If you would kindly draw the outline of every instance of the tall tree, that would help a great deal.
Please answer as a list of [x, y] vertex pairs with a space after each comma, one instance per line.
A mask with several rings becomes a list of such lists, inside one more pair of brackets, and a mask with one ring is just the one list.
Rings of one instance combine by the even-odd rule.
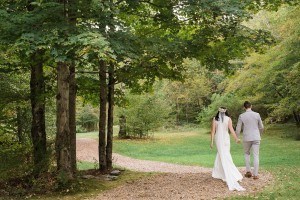
[[[76, 67], [75, 54], [76, 53], [72, 52], [72, 57], [73, 57], [69, 67], [70, 71], [69, 90], [69, 117], [70, 139], [70, 148], [71, 162], [71, 166], [73, 173], [75, 173], [77, 169], [76, 158], [76, 92], [77, 88], [76, 83], [76, 73], [75, 75]], [[72, 34], [76, 33], [76, 28], [78, 13], [78, 5], [79, 1], [77, 0], [69, 0], [68, 3], [68, 19], [71, 26], [71, 28]]]
[[114, 102], [115, 84], [114, 69], [114, 65], [115, 64], [111, 63], [108, 70], [108, 112], [107, 131], [107, 138], [106, 155], [107, 169], [110, 170], [112, 169], [112, 158], [113, 140], [113, 132], [114, 112]]
[[70, 66], [69, 89], [69, 118], [70, 138], [70, 142], [71, 166], [73, 173], [75, 173], [77, 169], [76, 158], [76, 92], [77, 88], [76, 87], [75, 68], [75, 63], [73, 62], [72, 61]]
[[[34, 173], [37, 177], [41, 171], [47, 171], [47, 154], [45, 123], [45, 84], [43, 68], [44, 66], [44, 62], [43, 58], [45, 51], [42, 39], [39, 35], [41, 25], [41, 21], [45, 20], [45, 18], [40, 16], [35, 16], [37, 9], [33, 6], [32, 1], [28, 1], [24, 2], [12, 2], [9, 4], [6, 2], [1, 2], [1, 14], [4, 20], [0, 23], [5, 26], [1, 26], [2, 38], [1, 43], [5, 45], [9, 56], [12, 61], [6, 62], [11, 69], [7, 72], [12, 72], [20, 70], [30, 70], [30, 93], [31, 107], [32, 109], [31, 138], [33, 146], [34, 166]], [[14, 54], [10, 53], [15, 50]]]
[[99, 124], [99, 168], [101, 172], [105, 173], [107, 170], [106, 149], [106, 132], [107, 112], [107, 74], [106, 76], [107, 68], [107, 64], [104, 60], [100, 60], [99, 67], [99, 92], [100, 90], [99, 97], [100, 103]]
[[[47, 148], [46, 150], [46, 141], [45, 118], [45, 88], [43, 66], [43, 58], [42, 60], [43, 51], [37, 51], [33, 53], [31, 67], [30, 89], [31, 93], [30, 97], [31, 101], [32, 111], [32, 119], [31, 134], [33, 146], [34, 164], [34, 174], [37, 175], [43, 171], [47, 171], [47, 165], [45, 162]], [[29, 1], [27, 7], [28, 12], [33, 11], [34, 7], [31, 5], [32, 1]]]
[[57, 168], [59, 173], [62, 178], [64, 177], [67, 181], [73, 178], [73, 173], [71, 164], [70, 141], [69, 115], [69, 79], [70, 73], [68, 65], [62, 62], [58, 63], [57, 70], [57, 97], [56, 95], [57, 101], [57, 129], [56, 140], [55, 147], [56, 145]]
[[[66, 56], [62, 60], [57, 63], [57, 72], [58, 76], [57, 83], [58, 87], [57, 102], [57, 132], [56, 139], [57, 161], [58, 171], [64, 174], [67, 174], [67, 177], [71, 179], [75, 176], [76, 168], [76, 89], [75, 68], [76, 70], [75, 61], [75, 53], [72, 46], [68, 46], [68, 43], [65, 43], [58, 40], [57, 46], [60, 53], [59, 56], [61, 57]], [[66, 29], [61, 30], [59, 39], [63, 39], [68, 41], [74, 35], [76, 36], [78, 32], [76, 28], [77, 17], [78, 7], [79, 1], [75, 0], [65, 1], [67, 0], [61, 0], [60, 2], [63, 6], [62, 14], [65, 19], [61, 22], [66, 24]]]
[[33, 62], [31, 64], [31, 68], [30, 89], [31, 93], [30, 95], [32, 110], [32, 117], [31, 134], [33, 146], [34, 164], [34, 174], [37, 175], [41, 172], [47, 171], [46, 155], [47, 155], [46, 141], [45, 118], [45, 82], [43, 70], [43, 62], [42, 58], [43, 52], [37, 51], [32, 57]]

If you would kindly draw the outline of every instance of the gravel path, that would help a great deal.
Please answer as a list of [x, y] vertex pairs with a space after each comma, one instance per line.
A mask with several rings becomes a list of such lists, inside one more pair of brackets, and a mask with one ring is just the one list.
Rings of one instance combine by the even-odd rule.
[[[229, 191], [225, 182], [211, 178], [211, 168], [206, 168], [194, 166], [185, 166], [161, 162], [140, 160], [127, 157], [117, 154], [113, 154], [113, 162], [118, 166], [136, 171], [147, 172], [164, 172], [164, 174], [160, 174], [127, 183], [121, 186], [104, 192], [92, 200], [129, 200], [140, 199], [144, 200], [181, 199], [222, 199], [227, 197], [243, 195], [249, 195], [254, 194], [262, 190], [266, 186], [272, 182], [272, 177], [270, 173], [264, 171], [260, 173], [260, 179], [256, 180], [244, 178], [241, 184], [247, 190], [243, 192]], [[94, 157], [97, 157], [98, 144], [96, 140], [83, 138], [77, 140], [77, 158], [80, 160], [94, 162], [98, 160]], [[245, 173], [245, 168], [240, 168], [241, 173]]]

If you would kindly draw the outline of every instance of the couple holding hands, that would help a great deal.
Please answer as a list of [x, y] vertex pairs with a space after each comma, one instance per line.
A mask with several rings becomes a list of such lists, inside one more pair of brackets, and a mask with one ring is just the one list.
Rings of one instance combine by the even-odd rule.
[[[252, 111], [252, 106], [249, 101], [245, 101], [244, 106], [245, 112], [239, 116], [238, 123], [237, 122], [236, 133], [233, 128], [232, 121], [225, 107], [220, 107], [217, 114], [213, 119], [211, 129], [211, 149], [214, 145], [214, 140], [217, 149], [217, 153], [212, 174], [213, 178], [221, 179], [226, 182], [229, 189], [230, 190], [244, 191], [245, 190], [239, 183], [243, 177], [233, 162], [232, 157], [230, 151], [230, 141], [229, 130], [237, 143], [240, 143], [240, 139], [238, 137], [243, 128], [243, 144], [246, 168], [246, 172], [245, 177], [249, 178], [253, 177], [254, 180], [258, 179], [259, 159], [259, 148], [260, 144], [261, 136], [260, 136], [263, 131], [263, 124], [259, 113]], [[250, 158], [250, 150], [252, 150], [254, 161], [253, 160], [254, 169], [251, 173]]]

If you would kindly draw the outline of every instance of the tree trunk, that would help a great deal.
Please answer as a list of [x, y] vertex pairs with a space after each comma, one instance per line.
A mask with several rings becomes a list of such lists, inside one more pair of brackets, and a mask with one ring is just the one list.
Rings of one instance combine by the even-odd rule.
[[293, 111], [293, 115], [297, 126], [300, 127], [300, 114], [297, 114], [297, 112]]
[[57, 123], [56, 146], [57, 168], [60, 178], [64, 178], [64, 181], [67, 181], [73, 178], [73, 175], [71, 165], [70, 139], [69, 118], [69, 78], [70, 74], [69, 69], [67, 63], [58, 63], [57, 70], [57, 84], [58, 88], [57, 99]]
[[17, 106], [16, 109], [16, 113], [17, 117], [16, 115], [17, 125], [17, 135], [19, 143], [23, 143], [24, 139], [23, 132], [22, 114], [22, 110], [20, 106]]
[[121, 115], [119, 118], [119, 124], [120, 128], [119, 132], [118, 137], [123, 139], [126, 138], [127, 134], [126, 129], [126, 119], [125, 115]]
[[44, 80], [43, 63], [38, 52], [32, 57], [33, 61], [33, 65], [31, 66], [30, 89], [31, 108], [32, 114], [31, 137], [33, 146], [34, 168], [33, 172], [36, 177], [42, 172], [47, 170], [46, 154], [47, 150], [46, 143], [45, 118], [45, 85]]
[[186, 123], [189, 123], [189, 114], [188, 116], [189, 108], [189, 103], [186, 103], [185, 112], [186, 119]]
[[107, 91], [106, 76], [106, 72], [107, 68], [106, 64], [102, 59], [99, 64], [99, 76], [100, 102], [99, 125], [99, 148], [98, 146], [99, 154], [99, 169], [101, 173], [106, 173], [107, 171], [106, 150], [106, 127], [107, 107]]
[[70, 139], [70, 144], [71, 162], [71, 166], [73, 174], [75, 174], [77, 169], [76, 160], [76, 88], [75, 69], [75, 63], [73, 62], [70, 66], [70, 70], [69, 89], [69, 119]]
[[114, 106], [114, 89], [115, 85], [114, 74], [114, 67], [112, 63], [109, 70], [109, 74], [108, 93], [108, 113], [107, 132], [107, 140], [106, 153], [107, 169], [110, 171], [112, 168], [112, 157], [113, 139], [113, 124], [114, 116], [113, 118]]
[[180, 111], [179, 100], [177, 96], [176, 101], [176, 125], [179, 125], [180, 123], [180, 119], [179, 115]]

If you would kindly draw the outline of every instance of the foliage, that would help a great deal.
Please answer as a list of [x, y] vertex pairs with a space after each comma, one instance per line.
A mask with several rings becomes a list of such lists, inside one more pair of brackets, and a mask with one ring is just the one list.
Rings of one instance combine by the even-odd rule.
[[128, 104], [120, 113], [120, 115], [123, 114], [126, 116], [126, 121], [127, 131], [129, 136], [138, 137], [142, 138], [143, 137], [149, 137], [149, 131], [152, 131], [164, 125], [172, 119], [170, 115], [171, 109], [170, 105], [166, 97], [161, 94], [155, 92], [153, 93], [147, 93], [142, 95], [128, 94], [127, 97]]
[[284, 122], [293, 116], [299, 116], [300, 109], [299, 98], [299, 91], [298, 87], [299, 83], [300, 68], [299, 51], [299, 40], [300, 22], [298, 17], [299, 13], [299, 6], [297, 7], [285, 7], [280, 9], [276, 14], [263, 12], [258, 17], [254, 19], [254, 22], [249, 22], [249, 26], [262, 26], [270, 30], [277, 38], [278, 42], [275, 46], [271, 48], [263, 55], [254, 54], [247, 58], [243, 69], [237, 72], [236, 76], [229, 79], [226, 92], [234, 93], [244, 99], [248, 99], [252, 100], [254, 104], [262, 108], [263, 114], [268, 116], [267, 122], [274, 122], [278, 121]]
[[55, 138], [56, 130], [56, 103], [53, 98], [52, 96], [51, 98], [47, 99], [46, 102], [46, 117], [45, 115], [46, 129], [47, 136], [50, 140], [51, 139]]
[[87, 132], [94, 131], [98, 129], [98, 120], [99, 122], [98, 114], [98, 110], [93, 107], [90, 105], [86, 105], [79, 109], [78, 110], [77, 124], [80, 126], [77, 126], [77, 132]]
[[212, 77], [217, 77], [217, 75], [212, 72], [210, 72], [204, 67], [195, 59], [184, 59], [183, 66], [185, 70], [183, 74], [184, 81], [170, 81], [165, 83], [164, 87], [164, 91], [168, 97], [172, 104], [173, 108], [173, 113], [176, 113], [176, 119], [177, 125], [184, 123], [194, 123], [199, 112], [206, 106], [210, 103], [210, 98], [213, 93], [216, 82]]
[[23, 143], [23, 144], [18, 142], [18, 138], [14, 135], [13, 134], [5, 133], [4, 132], [0, 130], [0, 181], [6, 181], [12, 178], [20, 178], [27, 175], [31, 172], [32, 166], [31, 151], [30, 153], [31, 147], [31, 145], [27, 143]]
[[234, 125], [237, 121], [239, 114], [241, 114], [243, 110], [242, 111], [243, 106], [243, 102], [238, 96], [229, 93], [224, 95], [216, 94], [212, 95], [211, 102], [211, 104], [207, 107], [199, 114], [198, 119], [201, 125], [206, 127], [210, 127], [211, 122], [213, 118], [214, 117], [215, 117], [218, 111], [218, 108], [222, 106], [227, 108], [228, 111], [233, 121]]
[[[1, 91], [0, 102], [0, 122], [1, 124], [0, 129], [4, 130], [8, 132], [17, 132], [18, 126], [20, 126], [22, 134], [25, 139], [30, 130], [29, 122], [30, 114], [29, 109], [27, 104], [29, 99], [28, 84], [28, 78], [27, 74], [10, 74], [0, 73], [0, 87]], [[18, 115], [22, 120], [19, 122], [17, 119]], [[19, 125], [18, 123], [23, 123]]]

